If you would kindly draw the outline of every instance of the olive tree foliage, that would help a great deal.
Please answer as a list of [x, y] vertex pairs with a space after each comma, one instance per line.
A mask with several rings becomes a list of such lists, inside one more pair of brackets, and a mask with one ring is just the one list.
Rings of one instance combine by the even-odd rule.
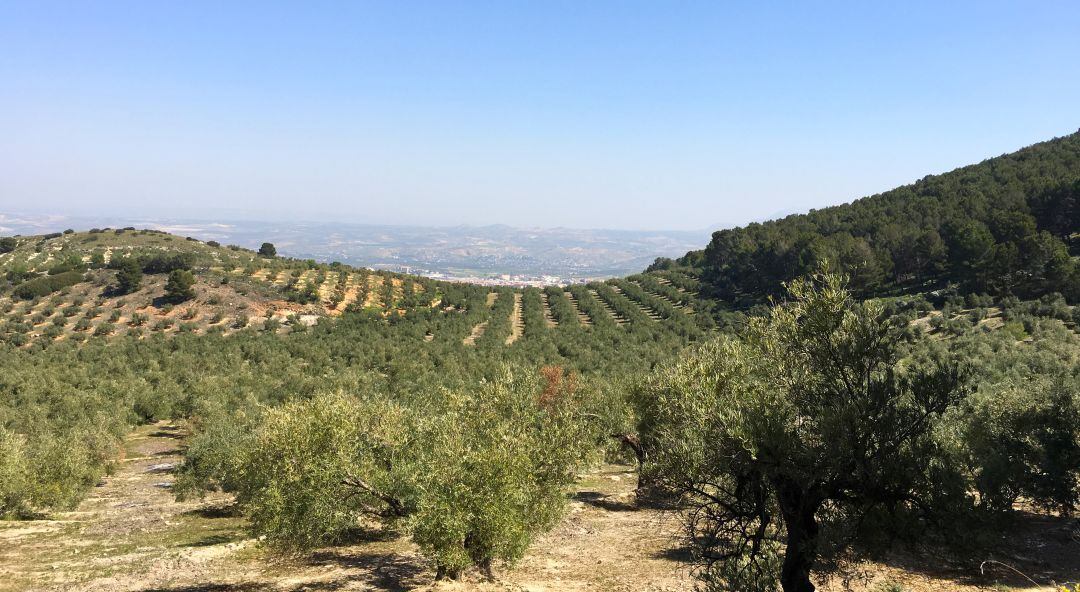
[[45, 431], [28, 435], [22, 434], [0, 427], [0, 516], [32, 516], [44, 509], [72, 509], [78, 504], [84, 492], [100, 479], [107, 470], [106, 461], [116, 454], [115, 441], [110, 434], [90, 428], [85, 428], [62, 434]]
[[470, 390], [437, 389], [404, 401], [385, 395], [326, 394], [268, 409], [246, 429], [234, 427], [244, 423], [227, 419], [206, 427], [194, 438], [180, 477], [182, 496], [216, 484], [234, 491], [255, 532], [275, 548], [286, 551], [300, 551], [345, 541], [364, 528], [379, 524], [409, 534], [438, 568], [438, 576], [456, 577], [465, 568], [475, 565], [489, 571], [494, 560], [513, 561], [521, 556], [534, 536], [552, 526], [564, 507], [566, 489], [595, 445], [597, 431], [579, 411], [578, 396], [567, 389], [555, 394], [542, 390], [535, 375], [508, 370]]
[[702, 347], [653, 376], [638, 392], [641, 441], [648, 452], [642, 478], [679, 495], [687, 505], [686, 526], [703, 589], [812, 591], [811, 573], [822, 560], [834, 557], [859, 530], [859, 524], [921, 513], [966, 497], [950, 465], [933, 460], [942, 456], [933, 433], [944, 415], [964, 397], [961, 374], [955, 366], [931, 362], [919, 365], [901, 363], [902, 327], [888, 319], [879, 303], [854, 301], [843, 277], [822, 272], [789, 284], [790, 302], [773, 307], [768, 317], [753, 318], [739, 338], [723, 338]]
[[995, 513], [1010, 513], [1014, 503], [1022, 499], [1035, 505], [1069, 514], [1080, 501], [1080, 337], [1056, 320], [1020, 315], [1030, 333], [1031, 342], [1019, 341], [1007, 331], [984, 332], [974, 331], [957, 340], [953, 355], [969, 360], [974, 368], [975, 392], [950, 414], [948, 435], [952, 450], [968, 476], [980, 508]]
[[1072, 512], [1080, 499], [1080, 381], [1077, 376], [1045, 375], [998, 385], [973, 396], [961, 424], [964, 447], [960, 450], [966, 464], [971, 467], [980, 503], [993, 511], [1009, 511], [1021, 497], [1044, 508], [1058, 510], [1067, 515]]

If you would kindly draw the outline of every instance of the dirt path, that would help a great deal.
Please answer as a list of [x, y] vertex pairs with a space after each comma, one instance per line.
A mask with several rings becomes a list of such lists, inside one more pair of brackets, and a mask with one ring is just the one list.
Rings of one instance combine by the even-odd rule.
[[[627, 466], [605, 465], [580, 476], [570, 498], [567, 514], [553, 530], [537, 538], [524, 558], [512, 568], [498, 567], [496, 581], [488, 583], [472, 572], [459, 582], [434, 584], [432, 567], [406, 538], [386, 535], [289, 559], [271, 555], [246, 535], [243, 519], [235, 515], [226, 495], [178, 504], [171, 493], [172, 475], [184, 434], [178, 426], [161, 423], [136, 429], [125, 445], [127, 456], [115, 474], [96, 487], [76, 511], [60, 513], [49, 520], [0, 522], [0, 587], [2, 591], [240, 592], [309, 590], [535, 592], [637, 592], [687, 592], [693, 589], [685, 552], [679, 543], [679, 518], [673, 513], [638, 507], [634, 502], [635, 473]], [[1043, 590], [1003, 576], [1000, 580], [1018, 588], [997, 587], [994, 577], [980, 577], [970, 569], [962, 576], [937, 572], [914, 560], [897, 556], [887, 564], [866, 564], [856, 569], [849, 583], [831, 577], [818, 588], [824, 592], [882, 590], [885, 583], [899, 583], [906, 592], [1017, 590]], [[1042, 517], [1028, 521], [1013, 536], [1038, 553], [1027, 559], [1002, 555], [1040, 578], [1063, 580], [1076, 571], [1077, 553], [1072, 522]], [[1040, 571], [1037, 564], [1046, 564], [1052, 571]]]
[[511, 329], [511, 333], [505, 340], [505, 345], [511, 345], [523, 335], [524, 329], [524, 322], [522, 302], [522, 294], [515, 292], [513, 295], [513, 309], [510, 317]]
[[541, 295], [542, 306], [546, 327], [556, 327], [558, 324], [554, 317], [550, 306], [549, 297], [546, 292], [542, 292]]
[[54, 520], [0, 523], [0, 590], [116, 590], [141, 589], [146, 582], [171, 579], [180, 565], [186, 578], [205, 572], [206, 563], [221, 555], [232, 553], [250, 544], [240, 530], [241, 520], [220, 512], [225, 500], [220, 497], [185, 503], [176, 503], [171, 492], [173, 467], [179, 460], [178, 442], [183, 435], [177, 426], [160, 423], [138, 428], [128, 439], [125, 447], [126, 457], [113, 475], [105, 478], [74, 511], [57, 514]]
[[484, 582], [476, 574], [456, 583], [433, 584], [433, 569], [406, 538], [382, 537], [289, 560], [271, 556], [245, 533], [243, 520], [231, 511], [230, 501], [223, 494], [202, 501], [176, 502], [170, 492], [183, 434], [178, 426], [161, 423], [136, 429], [127, 441], [127, 457], [116, 472], [97, 487], [76, 511], [61, 513], [51, 520], [0, 522], [0, 590], [145, 591], [201, 592], [238, 591], [362, 590], [399, 591], [418, 589], [540, 592], [562, 590], [671, 591], [692, 589], [685, 566], [668, 552], [675, 523], [664, 515], [631, 507], [635, 477], [623, 466], [607, 466], [582, 477], [562, 524], [536, 541], [531, 552], [513, 570], [499, 569], [497, 582]]
[[469, 335], [462, 340], [463, 345], [475, 345], [476, 340], [480, 338], [484, 333], [489, 321], [483, 321], [473, 327]]

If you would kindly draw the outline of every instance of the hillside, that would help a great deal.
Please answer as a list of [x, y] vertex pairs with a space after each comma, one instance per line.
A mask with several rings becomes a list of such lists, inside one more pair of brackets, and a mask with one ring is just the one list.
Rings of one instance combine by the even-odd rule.
[[[852, 276], [853, 287], [865, 296], [931, 290], [953, 283], [965, 291], [1035, 297], [1051, 292], [1061, 292], [1071, 299], [1080, 298], [1080, 276], [1075, 259], [1080, 250], [1080, 131], [943, 174], [928, 176], [912, 184], [843, 205], [816, 210], [768, 222], [715, 232], [707, 248], [686, 254], [677, 263], [699, 269], [708, 294], [747, 306], [782, 291], [782, 283], [810, 272], [825, 258]], [[649, 269], [669, 268], [674, 262], [660, 260]]]
[[[388, 319], [407, 319], [412, 324], [422, 324], [427, 338], [472, 343], [474, 331], [500, 335], [505, 345], [554, 332], [559, 325], [597, 330], [630, 324], [643, 330], [695, 336], [712, 326], [709, 315], [693, 316], [694, 309], [710, 311], [711, 306], [691, 292], [671, 284], [666, 272], [563, 288], [497, 289], [315, 261], [261, 256], [250, 250], [148, 230], [122, 228], [4, 238], [7, 247], [0, 256], [0, 336], [18, 346], [105, 337], [189, 334], [231, 334], [244, 329], [287, 333], [332, 320], [348, 310]], [[190, 269], [195, 279], [192, 296], [176, 302], [166, 298], [167, 275], [174, 268]], [[138, 288], [126, 293], [118, 287], [117, 270], [125, 259], [137, 260], [143, 275]], [[452, 335], [434, 325], [454, 324]]]
[[[283, 257], [268, 243], [259, 252], [145, 229], [97, 229], [0, 238], [0, 518], [0, 590], [402, 589], [685, 590], [712, 580], [730, 589], [774, 589], [790, 556], [808, 562], [800, 580], [830, 590], [975, 590], [1080, 580], [1074, 512], [1080, 501], [1080, 308], [1074, 305], [1077, 135], [851, 204], [717, 234], [709, 248], [625, 278], [546, 288], [491, 287]], [[904, 217], [926, 210], [945, 246], [931, 264], [900, 275], [882, 237], [924, 232]], [[835, 262], [853, 278], [813, 270], [823, 258]], [[894, 271], [871, 274], [866, 262], [887, 258]], [[782, 300], [760, 305], [798, 272]], [[809, 534], [820, 546], [800, 544], [791, 533]], [[732, 243], [741, 259], [717, 255]]]

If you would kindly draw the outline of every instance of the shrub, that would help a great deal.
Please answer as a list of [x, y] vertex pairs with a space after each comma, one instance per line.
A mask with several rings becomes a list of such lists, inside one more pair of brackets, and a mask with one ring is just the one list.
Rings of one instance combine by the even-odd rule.
[[289, 289], [287, 295], [288, 300], [302, 304], [307, 304], [319, 301], [319, 295], [316, 286], [312, 283], [308, 282], [301, 289], [297, 289], [295, 286]]
[[[1010, 511], [1018, 498], [1023, 497], [1037, 505], [1070, 515], [1080, 501], [1080, 493], [1076, 485], [1080, 480], [1080, 378], [1070, 374], [1068, 368], [1062, 366], [1056, 372], [1009, 379], [988, 384], [966, 402], [960, 429], [963, 444], [962, 457], [972, 473], [981, 504], [994, 511]], [[1006, 350], [1000, 354], [1003, 358], [1017, 355]]]
[[26, 455], [26, 446], [25, 437], [8, 430], [0, 425], [0, 516], [25, 514], [29, 511], [30, 495], [31, 468]]
[[533, 536], [551, 526], [563, 510], [566, 489], [592, 444], [592, 435], [576, 417], [576, 401], [568, 393], [542, 399], [538, 382], [504, 372], [494, 381], [466, 393], [435, 392], [424, 398], [424, 404], [409, 408], [387, 399], [326, 394], [273, 409], [252, 429], [231, 418], [206, 425], [192, 440], [192, 462], [181, 470], [179, 493], [189, 495], [193, 489], [219, 486], [236, 491], [238, 501], [250, 519], [253, 531], [279, 550], [308, 549], [345, 540], [361, 516], [374, 517], [409, 532], [425, 554], [435, 559], [439, 576], [455, 577], [470, 564], [490, 568], [493, 559], [514, 560], [523, 554]]
[[178, 269], [170, 272], [165, 288], [165, 297], [169, 302], [176, 303], [183, 302], [192, 299], [195, 295], [193, 287], [195, 282], [195, 278], [191, 272], [186, 270]]
[[29, 342], [29, 338], [26, 334], [22, 333], [14, 333], [7, 336], [7, 342], [16, 347], [21, 347], [25, 345]]
[[194, 255], [189, 253], [173, 253], [171, 254], [156, 254], [150, 255], [140, 258], [140, 262], [142, 267], [143, 272], [150, 274], [157, 274], [170, 273], [177, 270], [190, 270], [194, 263]]
[[83, 281], [83, 274], [77, 271], [66, 271], [58, 274], [35, 278], [24, 282], [16, 287], [13, 291], [13, 296], [20, 299], [26, 300], [47, 295], [69, 286], [74, 285]]
[[129, 294], [136, 291], [140, 288], [142, 280], [143, 272], [138, 261], [133, 258], [125, 257], [119, 264], [116, 278], [117, 282], [116, 291], [120, 294]]

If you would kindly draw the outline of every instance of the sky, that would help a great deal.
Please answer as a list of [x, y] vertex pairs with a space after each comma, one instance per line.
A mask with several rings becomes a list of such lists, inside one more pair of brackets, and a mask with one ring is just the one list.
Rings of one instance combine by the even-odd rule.
[[1080, 2], [605, 2], [596, 1], [400, 2], [65, 2], [0, 0], [0, 211], [442, 225], [502, 223], [517, 226], [689, 230], [721, 227], [841, 203], [1080, 129]]

